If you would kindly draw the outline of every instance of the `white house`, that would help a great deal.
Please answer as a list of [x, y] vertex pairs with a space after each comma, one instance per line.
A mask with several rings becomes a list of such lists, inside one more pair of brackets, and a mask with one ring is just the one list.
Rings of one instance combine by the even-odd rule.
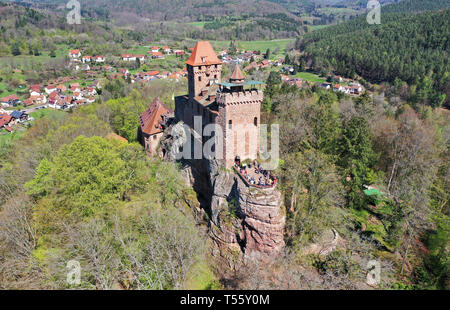
[[45, 87], [44, 90], [47, 94], [50, 94], [56, 91], [57, 90], [55, 85], [49, 85]]
[[72, 58], [77, 58], [81, 57], [81, 53], [80, 50], [76, 49], [77, 50], [70, 50], [69, 53], [69, 57]]
[[131, 54], [122, 54], [122, 60], [125, 61], [136, 61], [136, 57]]
[[94, 56], [93, 58], [96, 63], [104, 63], [105, 61], [105, 56], [101, 55], [97, 56]]

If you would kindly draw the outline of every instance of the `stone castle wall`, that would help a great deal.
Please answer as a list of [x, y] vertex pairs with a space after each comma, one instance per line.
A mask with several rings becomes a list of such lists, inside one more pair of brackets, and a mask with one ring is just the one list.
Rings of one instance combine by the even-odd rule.
[[200, 95], [202, 89], [206, 88], [209, 84], [211, 80], [221, 81], [221, 77], [222, 65], [197, 66], [195, 67], [189, 65], [187, 66], [188, 74], [188, 84], [189, 94], [190, 98]]
[[218, 94], [216, 99], [219, 105], [219, 115], [216, 122], [224, 129], [224, 141], [223, 146], [224, 164], [229, 169], [233, 164], [236, 156], [240, 156], [241, 159], [255, 159], [258, 157], [259, 145], [260, 119], [260, 109], [264, 94], [260, 91], [248, 91], [232, 93], [224, 93]]

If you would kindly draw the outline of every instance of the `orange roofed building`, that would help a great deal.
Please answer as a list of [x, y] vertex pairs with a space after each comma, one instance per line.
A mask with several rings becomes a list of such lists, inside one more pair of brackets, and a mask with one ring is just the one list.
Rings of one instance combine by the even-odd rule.
[[[175, 117], [189, 126], [193, 131], [213, 123], [216, 129], [215, 138], [215, 145], [212, 151], [216, 153], [216, 158], [222, 160], [222, 164], [227, 168], [231, 168], [237, 158], [244, 159], [257, 159], [259, 152], [260, 109], [263, 98], [263, 92], [253, 87], [264, 83], [257, 81], [246, 81], [241, 70], [237, 64], [228, 82], [221, 82], [222, 64], [210, 43], [206, 41], [196, 43], [190, 58], [186, 61], [188, 77], [188, 95], [175, 97]], [[201, 126], [194, 126], [194, 121], [201, 120]], [[224, 135], [216, 134], [220, 127]], [[201, 137], [203, 133], [197, 132]], [[221, 148], [215, 149], [216, 145]]]
[[142, 144], [144, 145], [145, 149], [150, 156], [154, 154], [163, 134], [164, 130], [164, 124], [166, 123], [167, 119], [173, 116], [173, 111], [161, 102], [161, 100], [157, 97], [146, 111], [143, 112], [140, 117], [139, 137]]

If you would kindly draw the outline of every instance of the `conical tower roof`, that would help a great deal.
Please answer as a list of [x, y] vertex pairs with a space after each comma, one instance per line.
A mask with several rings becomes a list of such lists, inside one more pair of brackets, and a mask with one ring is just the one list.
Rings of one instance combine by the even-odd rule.
[[243, 81], [245, 79], [243, 74], [238, 64], [236, 64], [233, 72], [230, 78], [230, 82], [235, 81]]
[[223, 63], [218, 59], [216, 54], [214, 50], [209, 41], [198, 41], [195, 46], [193, 51], [190, 57], [186, 62], [186, 64], [193, 66], [211, 65]]

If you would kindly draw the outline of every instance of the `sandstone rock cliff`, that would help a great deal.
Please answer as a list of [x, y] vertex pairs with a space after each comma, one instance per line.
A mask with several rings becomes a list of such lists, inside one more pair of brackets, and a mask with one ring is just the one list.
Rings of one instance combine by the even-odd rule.
[[[280, 252], [284, 245], [283, 235], [285, 223], [285, 209], [282, 203], [281, 193], [275, 188], [264, 189], [253, 187], [248, 187], [237, 174], [220, 166], [216, 160], [183, 160], [179, 161], [183, 166], [182, 170], [188, 183], [194, 188], [207, 215], [210, 235], [218, 246], [220, 255], [234, 259], [248, 257], [270, 258], [275, 256]], [[161, 141], [160, 155], [166, 160], [174, 161], [180, 146], [180, 142], [184, 136], [181, 123], [169, 125]]]

